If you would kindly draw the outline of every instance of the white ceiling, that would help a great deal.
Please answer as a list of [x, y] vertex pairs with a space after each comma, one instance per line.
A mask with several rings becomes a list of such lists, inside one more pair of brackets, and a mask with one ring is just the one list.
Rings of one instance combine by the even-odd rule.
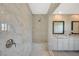
[[63, 3], [61, 4], [60, 4], [58, 8], [52, 13], [54, 14], [79, 14], [79, 3]]
[[[52, 14], [79, 14], [79, 3], [61, 3]], [[48, 13], [48, 9], [50, 12], [49, 8], [50, 8], [51, 3], [29, 3], [29, 6], [32, 12], [32, 14], [47, 14]], [[52, 7], [51, 9], [53, 10], [55, 8]]]
[[32, 12], [32, 14], [47, 14], [49, 8], [51, 3], [29, 3], [29, 6]]

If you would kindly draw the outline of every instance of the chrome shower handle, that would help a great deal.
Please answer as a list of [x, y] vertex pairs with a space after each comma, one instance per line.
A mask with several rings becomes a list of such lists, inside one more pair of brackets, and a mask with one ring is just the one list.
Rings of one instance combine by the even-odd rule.
[[16, 48], [16, 43], [14, 41], [13, 43], [15, 46]]
[[7, 40], [6, 44], [6, 48], [11, 48], [13, 44], [14, 45], [15, 45], [16, 48], [16, 43], [12, 40], [14, 39], [10, 39], [8, 40]]

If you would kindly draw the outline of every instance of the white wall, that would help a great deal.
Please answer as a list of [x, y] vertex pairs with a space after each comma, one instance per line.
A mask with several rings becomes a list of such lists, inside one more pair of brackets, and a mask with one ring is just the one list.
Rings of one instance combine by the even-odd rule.
[[[27, 4], [0, 4], [0, 23], [7, 23], [10, 27], [9, 31], [5, 32], [0, 31], [0, 55], [30, 55], [31, 50], [32, 46], [31, 43], [32, 45], [32, 15], [30, 11], [30, 9], [29, 9]], [[5, 45], [7, 40], [10, 40], [8, 39], [13, 39], [15, 41], [16, 45], [16, 48], [14, 45], [10, 48], [6, 48], [6, 46]]]
[[[33, 42], [38, 43], [47, 43], [48, 39], [48, 16], [45, 14], [33, 14], [33, 24], [32, 22], [33, 26], [33, 31], [32, 29], [33, 33], [32, 36], [33, 34]], [[40, 19], [40, 23], [39, 21]]]
[[[71, 35], [69, 35], [71, 32], [71, 21], [79, 21], [79, 15], [74, 16], [74, 13], [73, 15], [69, 14], [62, 14], [61, 16], [60, 14], [58, 18], [54, 18], [55, 15], [53, 15], [49, 16], [48, 25], [49, 29], [48, 27], [48, 46], [49, 50], [79, 50], [79, 46], [78, 48], [79, 44], [79, 35], [75, 34]], [[65, 25], [64, 34], [52, 34], [52, 28], [53, 30], [52, 25], [53, 20], [54, 21], [64, 21], [65, 23]]]

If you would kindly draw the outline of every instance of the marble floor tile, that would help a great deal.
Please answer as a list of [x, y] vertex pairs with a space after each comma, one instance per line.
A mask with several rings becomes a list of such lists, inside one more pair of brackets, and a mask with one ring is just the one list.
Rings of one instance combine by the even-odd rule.
[[39, 43], [41, 44], [35, 43], [33, 43], [32, 51], [30, 55], [31, 56], [49, 56], [49, 53], [47, 47], [45, 43]]

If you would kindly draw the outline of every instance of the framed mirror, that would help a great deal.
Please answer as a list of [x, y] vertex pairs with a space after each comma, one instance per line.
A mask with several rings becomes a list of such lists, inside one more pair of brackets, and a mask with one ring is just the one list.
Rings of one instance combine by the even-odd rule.
[[64, 21], [53, 21], [53, 34], [64, 34]]
[[72, 21], [71, 24], [71, 28], [72, 34], [79, 34], [79, 21]]

